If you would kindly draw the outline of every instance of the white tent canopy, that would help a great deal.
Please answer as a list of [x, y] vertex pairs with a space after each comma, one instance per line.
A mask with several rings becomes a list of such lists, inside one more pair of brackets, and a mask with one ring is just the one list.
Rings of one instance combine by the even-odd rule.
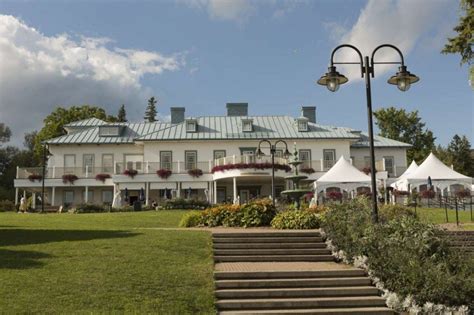
[[405, 172], [393, 183], [390, 185], [394, 188], [398, 190], [407, 191], [408, 189], [408, 184], [407, 177], [418, 169], [418, 164], [414, 161], [412, 161], [412, 162]]
[[442, 190], [452, 185], [459, 184], [464, 186], [470, 188], [472, 184], [472, 178], [459, 173], [444, 164], [431, 152], [430, 154], [420, 166], [413, 172], [412, 172], [405, 177], [406, 181], [413, 187], [417, 187], [428, 183], [428, 178], [430, 176], [433, 186], [437, 187]]
[[314, 187], [317, 193], [329, 187], [337, 187], [341, 189], [348, 190], [354, 190], [359, 187], [371, 187], [371, 178], [367, 175], [360, 171], [342, 156], [337, 163], [327, 172], [317, 180], [314, 183]]

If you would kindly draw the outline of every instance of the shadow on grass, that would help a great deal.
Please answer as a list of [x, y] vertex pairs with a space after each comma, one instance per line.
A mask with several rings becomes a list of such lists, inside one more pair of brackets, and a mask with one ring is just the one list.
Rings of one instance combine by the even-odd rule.
[[45, 264], [42, 262], [38, 259], [50, 258], [53, 256], [45, 253], [33, 251], [18, 251], [6, 249], [0, 249], [0, 269], [25, 269], [42, 267]]
[[122, 238], [131, 237], [141, 234], [124, 231], [98, 230], [46, 230], [24, 229], [5, 229], [0, 231], [0, 246], [10, 246], [21, 245], [40, 244], [53, 242], [72, 241], [84, 241], [98, 239]]

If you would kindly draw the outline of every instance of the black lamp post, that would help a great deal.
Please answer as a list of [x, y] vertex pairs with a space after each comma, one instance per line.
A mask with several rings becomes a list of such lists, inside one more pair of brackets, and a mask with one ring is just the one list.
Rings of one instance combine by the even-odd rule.
[[264, 154], [261, 149], [261, 143], [265, 143], [269, 144], [270, 148], [271, 159], [272, 167], [272, 176], [271, 180], [272, 198], [272, 204], [275, 205], [275, 189], [274, 180], [275, 176], [274, 159], [277, 148], [277, 144], [282, 143], [285, 145], [285, 150], [283, 154], [283, 156], [287, 159], [291, 154], [288, 149], [287, 143], [283, 140], [281, 139], [277, 140], [273, 145], [268, 139], [264, 139], [260, 141], [258, 145], [258, 149], [256, 153], [257, 158], [261, 158]]
[[[361, 77], [365, 78], [367, 100], [368, 122], [369, 141], [370, 145], [371, 167], [372, 202], [372, 219], [374, 223], [378, 222], [377, 196], [375, 167], [375, 159], [373, 133], [372, 109], [371, 92], [370, 76], [374, 77], [374, 66], [377, 64], [399, 64], [399, 71], [386, 82], [395, 85], [402, 91], [406, 91], [410, 88], [411, 84], [418, 82], [419, 78], [408, 71], [404, 63], [404, 58], [402, 53], [396, 46], [388, 44], [381, 45], [375, 48], [371, 55], [370, 62], [368, 55], [363, 58], [360, 51], [353, 45], [344, 44], [338, 46], [332, 51], [331, 58], [331, 62], [327, 73], [316, 82], [321, 85], [325, 85], [332, 92], [337, 91], [340, 85], [348, 82], [348, 78], [336, 71], [335, 64], [353, 64], [360, 65], [361, 69]], [[385, 47], [391, 48], [398, 52], [401, 61], [389, 62], [374, 62], [374, 54], [380, 49]], [[360, 60], [356, 62], [334, 62], [334, 56], [336, 51], [345, 47], [350, 48], [356, 51]]]

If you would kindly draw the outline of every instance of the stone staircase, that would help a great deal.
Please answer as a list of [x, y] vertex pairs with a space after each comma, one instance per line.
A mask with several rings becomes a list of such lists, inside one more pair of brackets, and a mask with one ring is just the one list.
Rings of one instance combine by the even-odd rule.
[[448, 239], [450, 246], [454, 249], [463, 251], [468, 252], [474, 254], [474, 231], [446, 231], [444, 232], [443, 232]]
[[320, 234], [313, 231], [303, 231], [275, 232], [259, 232], [213, 233], [214, 256], [216, 264], [215, 283], [216, 306], [219, 314], [395, 314], [386, 305], [377, 288], [373, 287], [370, 280], [361, 269], [335, 263]]

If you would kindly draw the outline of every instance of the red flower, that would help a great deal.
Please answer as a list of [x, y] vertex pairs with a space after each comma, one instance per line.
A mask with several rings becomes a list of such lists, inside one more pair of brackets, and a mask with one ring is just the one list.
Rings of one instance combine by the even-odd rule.
[[332, 200], [341, 200], [343, 195], [341, 192], [335, 191], [331, 191], [326, 194], [326, 197]]
[[199, 177], [203, 175], [203, 171], [200, 169], [190, 169], [189, 171], [188, 169], [188, 174], [193, 177]]
[[111, 178], [110, 174], [102, 173], [98, 174], [95, 177], [96, 180], [101, 181], [104, 183], [106, 179]]
[[128, 169], [126, 170], [125, 170], [123, 174], [128, 176], [132, 178], [134, 178], [138, 173], [138, 171], [133, 169]]
[[406, 196], [410, 194], [408, 191], [404, 191], [396, 190], [397, 189], [393, 190], [393, 195], [396, 196]]
[[28, 176], [28, 179], [32, 182], [34, 182], [36, 180], [41, 181], [43, 178], [43, 176], [39, 174], [32, 174]]
[[157, 174], [160, 178], [165, 179], [166, 179], [171, 176], [172, 172], [171, 170], [165, 169], [161, 169], [157, 171]]
[[[211, 171], [213, 173], [217, 172], [221, 172], [229, 170], [240, 169], [238, 170], [247, 169], [252, 169], [259, 170], [270, 169], [272, 168], [272, 164], [268, 162], [265, 162], [261, 163], [241, 163], [222, 165], [214, 166]], [[282, 170], [286, 172], [287, 172], [291, 171], [291, 167], [289, 165], [283, 164], [274, 164], [274, 168], [277, 170]]]
[[422, 191], [420, 194], [422, 198], [426, 198], [431, 199], [435, 197], [435, 192], [432, 190], [424, 190], [426, 191]]
[[76, 175], [72, 174], [66, 174], [62, 176], [62, 180], [64, 184], [68, 183], [68, 182], [72, 184], [74, 184], [75, 181], [79, 179], [78, 178]]

